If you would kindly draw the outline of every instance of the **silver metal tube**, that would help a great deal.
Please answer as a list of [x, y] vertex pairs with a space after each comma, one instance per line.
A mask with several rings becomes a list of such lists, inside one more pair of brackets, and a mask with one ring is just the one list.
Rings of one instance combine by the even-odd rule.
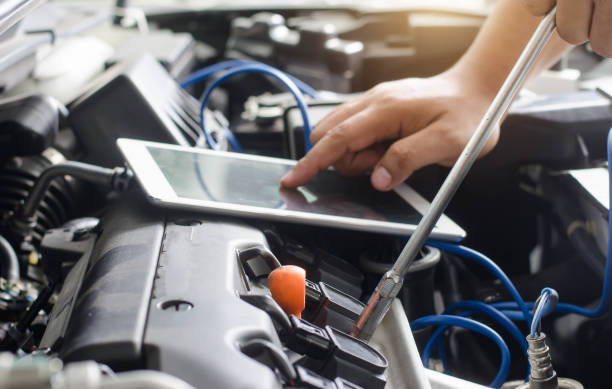
[[375, 329], [388, 310], [393, 300], [401, 289], [405, 274], [423, 246], [432, 230], [482, 150], [493, 131], [517, 94], [543, 48], [546, 44], [555, 28], [556, 7], [541, 21], [541, 22], [489, 107], [469, 141], [433, 200], [427, 212], [423, 217], [393, 266], [382, 278], [358, 321], [353, 329], [352, 334], [366, 341], [370, 339]]

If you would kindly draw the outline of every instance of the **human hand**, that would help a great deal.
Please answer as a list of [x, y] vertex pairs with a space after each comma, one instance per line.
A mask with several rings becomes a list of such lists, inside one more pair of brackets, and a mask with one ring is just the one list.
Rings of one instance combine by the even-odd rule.
[[595, 52], [605, 57], [612, 57], [612, 1], [606, 0], [523, 0], [523, 2], [534, 15], [541, 16], [545, 14], [557, 4], [557, 12], [556, 16], [557, 30], [561, 38], [572, 44], [580, 44], [590, 40], [591, 46]]
[[[380, 84], [354, 100], [339, 107], [320, 122], [310, 136], [314, 146], [281, 181], [283, 187], [292, 188], [305, 184], [321, 171], [332, 165], [341, 173], [348, 176], [362, 174], [372, 169], [371, 182], [376, 189], [383, 191], [391, 190], [401, 183], [419, 168], [436, 163], [448, 166], [452, 165], [469, 139], [487, 108], [492, 96], [490, 91], [486, 91], [464, 73], [452, 75], [448, 73], [425, 79], [407, 79]], [[486, 144], [483, 154], [491, 150], [497, 142], [500, 130], [496, 130]]]

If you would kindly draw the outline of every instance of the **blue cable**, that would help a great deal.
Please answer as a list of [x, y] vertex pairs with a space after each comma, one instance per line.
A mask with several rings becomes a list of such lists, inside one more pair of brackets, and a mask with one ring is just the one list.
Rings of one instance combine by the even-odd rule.
[[[513, 321], [526, 321], [522, 312], [516, 310], [514, 311], [504, 310], [500, 310], [501, 314], [502, 313], [508, 318]], [[495, 306], [491, 304], [492, 307], [496, 307]]]
[[205, 80], [217, 73], [221, 71], [230, 69], [245, 65], [255, 65], [264, 68], [272, 69], [281, 72], [293, 81], [294, 84], [305, 94], [315, 99], [318, 98], [318, 92], [313, 88], [299, 79], [291, 75], [273, 67], [263, 63], [255, 61], [243, 60], [231, 60], [214, 64], [199, 70], [193, 73], [183, 80], [180, 84], [181, 88], [186, 88], [194, 84]]
[[477, 332], [493, 340], [499, 348], [501, 353], [501, 361], [499, 371], [490, 386], [494, 388], [500, 388], [506, 380], [509, 373], [511, 356], [509, 349], [499, 334], [490, 328], [476, 321], [464, 317], [447, 315], [435, 315], [420, 318], [412, 322], [411, 326], [414, 331], [429, 326], [454, 326], [463, 328]]
[[[501, 312], [487, 304], [479, 301], [472, 301], [468, 300], [453, 304], [447, 307], [443, 314], [449, 314], [455, 311], [466, 311], [459, 314], [462, 316], [471, 316], [475, 313], [480, 313], [488, 317], [493, 320], [509, 332], [512, 337], [518, 342], [522, 350], [526, 353], [528, 346], [527, 341], [518, 327], [507, 317]], [[443, 351], [441, 347], [440, 337], [444, 331], [440, 331], [433, 333], [426, 345], [422, 354], [422, 359], [425, 366], [428, 365], [434, 345], [438, 344], [438, 352]], [[446, 330], [447, 326], [438, 328]]]
[[445, 325], [441, 325], [435, 330], [429, 339], [424, 348], [421, 354], [421, 358], [422, 362], [425, 367], [429, 367], [429, 362], [431, 355], [433, 351], [434, 345], [437, 346], [439, 357], [442, 362], [443, 366], [443, 372], [447, 373], [449, 369], [448, 364], [447, 357], [445, 351], [443, 339], [443, 333], [451, 326]]
[[445, 313], [449, 313], [455, 311], [470, 311], [483, 314], [493, 320], [509, 332], [514, 339], [518, 342], [522, 350], [526, 351], [528, 347], [527, 342], [523, 334], [516, 324], [515, 324], [506, 316], [501, 312], [488, 304], [478, 301], [465, 300], [451, 305], [446, 308]]
[[[460, 245], [433, 241], [426, 244], [474, 261], [487, 269], [497, 277], [515, 300], [515, 307], [521, 306], [521, 311], [517, 315], [530, 324], [532, 320], [532, 314], [516, 288], [509, 278], [498, 265], [489, 258], [482, 254], [474, 250]], [[504, 313], [497, 309], [484, 303], [475, 301], [472, 302], [468, 301], [451, 305], [445, 312], [449, 312], [450, 308], [454, 310], [458, 310], [457, 305], [465, 303], [472, 308], [470, 311], [476, 311], [485, 314], [497, 322], [508, 331], [519, 343], [526, 353], [527, 343], [523, 335], [515, 324]], [[429, 340], [424, 349], [422, 359], [428, 363], [434, 345], [438, 343], [439, 351], [443, 351], [443, 344], [439, 339], [446, 329], [439, 328], [432, 336]], [[465, 312], [460, 315], [469, 316], [473, 312]]]
[[484, 267], [496, 276], [501, 282], [515, 301], [527, 322], [531, 323], [532, 320], [530, 311], [516, 288], [509, 278], [498, 265], [485, 255], [467, 247], [460, 245], [449, 243], [434, 241], [430, 241], [426, 244], [428, 245], [450, 253], [455, 254], [467, 259], [472, 260]]
[[179, 83], [182, 88], [186, 88], [192, 85], [205, 80], [216, 73], [225, 70], [244, 65], [248, 61], [240, 60], [231, 60], [229, 61], [219, 62], [201, 69], [187, 76], [184, 80]]
[[438, 355], [440, 360], [442, 364], [442, 367], [444, 372], [448, 372], [449, 370], [448, 358], [447, 357], [444, 345], [444, 339], [441, 335], [440, 337], [439, 335], [437, 345]]
[[[498, 309], [499, 310], [516, 310], [518, 309], [518, 305], [513, 301], [509, 301], [511, 302], [497, 302], [489, 304], [490, 305]], [[526, 302], [525, 305], [529, 308], [527, 309], [532, 310], [534, 306], [534, 302]]]
[[304, 139], [306, 151], [310, 150], [312, 146], [310, 140], [311, 127], [306, 104], [300, 91], [294, 83], [285, 75], [281, 72], [270, 68], [247, 64], [227, 71], [213, 81], [206, 89], [203, 94], [200, 113], [201, 124], [205, 139], [209, 146], [216, 151], [220, 148], [217, 143], [212, 137], [210, 133], [206, 130], [204, 113], [213, 90], [228, 79], [239, 74], [252, 73], [257, 73], [269, 75], [278, 79], [293, 95], [301, 112], [304, 124]]
[[[502, 303], [494, 303], [490, 305], [499, 309], [507, 316], [512, 320], [517, 321], [524, 321], [524, 317], [522, 312], [518, 311], [518, 306], [513, 302], [504, 302]], [[552, 312], [560, 314], [575, 314], [582, 315], [586, 317], [591, 317], [589, 316], [577, 311], [578, 310], [583, 310], [583, 308], [575, 306], [576, 305], [565, 303], [558, 303]], [[503, 304], [508, 308], [501, 309], [497, 304]], [[529, 307], [535, 305], [532, 302], [528, 302], [527, 305]]]

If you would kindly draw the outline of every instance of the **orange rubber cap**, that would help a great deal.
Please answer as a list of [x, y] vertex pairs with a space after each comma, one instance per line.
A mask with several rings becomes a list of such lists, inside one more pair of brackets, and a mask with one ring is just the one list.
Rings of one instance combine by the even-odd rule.
[[294, 315], [301, 319], [301, 314], [305, 307], [305, 287], [306, 274], [305, 270], [300, 267], [291, 265], [287, 265], [276, 269], [271, 272], [268, 277], [269, 288], [273, 298], [288, 315]]

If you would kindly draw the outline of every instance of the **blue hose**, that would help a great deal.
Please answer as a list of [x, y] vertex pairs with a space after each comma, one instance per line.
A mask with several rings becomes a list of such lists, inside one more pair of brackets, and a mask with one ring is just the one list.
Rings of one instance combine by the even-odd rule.
[[466, 300], [451, 305], [446, 308], [445, 313], [449, 313], [455, 311], [471, 311], [485, 315], [497, 323], [509, 332], [514, 339], [518, 342], [522, 350], [526, 351], [528, 347], [527, 342], [523, 334], [516, 324], [515, 324], [500, 311], [489, 305], [479, 301], [474, 301]]
[[[471, 316], [475, 313], [479, 313], [488, 317], [497, 323], [509, 332], [512, 337], [518, 342], [522, 350], [526, 352], [528, 345], [523, 334], [517, 326], [506, 316], [501, 312], [489, 305], [479, 301], [471, 301], [467, 300], [453, 304], [447, 307], [443, 314], [449, 314], [455, 311], [466, 311], [459, 314], [462, 316]], [[438, 352], [443, 351], [443, 346], [441, 349], [440, 337], [449, 326], [441, 326], [429, 339], [422, 353], [422, 359], [425, 366], [429, 365], [429, 360], [435, 344], [438, 345]]]
[[440, 359], [443, 365], [444, 373], [448, 373], [448, 363], [446, 354], [444, 346], [443, 337], [444, 332], [451, 326], [447, 325], [441, 325], [435, 330], [429, 339], [424, 348], [421, 354], [421, 358], [422, 362], [425, 367], [429, 367], [429, 362], [434, 346], [437, 346], [438, 351]]
[[437, 344], [438, 354], [440, 360], [442, 364], [442, 367], [444, 372], [448, 372], [449, 370], [448, 357], [447, 359], [446, 351], [444, 345], [444, 339], [442, 336], [438, 336], [438, 340]]
[[532, 320], [530, 311], [514, 285], [509, 278], [497, 264], [483, 254], [464, 246], [455, 244], [435, 241], [429, 241], [428, 245], [450, 253], [458, 255], [464, 258], [472, 260], [484, 267], [496, 276], [501, 282], [515, 301], [527, 322], [531, 323]]
[[265, 67], [247, 64], [227, 71], [217, 78], [207, 87], [202, 96], [202, 100], [200, 114], [201, 124], [205, 139], [209, 146], [216, 151], [220, 148], [206, 128], [205, 123], [205, 109], [208, 103], [213, 90], [228, 79], [239, 74], [252, 73], [256, 73], [265, 74], [277, 78], [293, 95], [301, 112], [304, 124], [304, 137], [305, 147], [307, 151], [311, 149], [312, 145], [310, 139], [311, 127], [306, 104], [300, 91], [297, 87], [286, 75], [279, 71], [269, 67]]
[[[518, 311], [518, 305], [514, 302], [504, 302], [502, 303], [494, 303], [490, 305], [500, 310], [507, 316], [512, 320], [517, 321], [524, 321], [524, 317], [522, 312]], [[564, 303], [558, 303], [552, 312], [560, 314], [576, 314], [581, 315], [587, 317], [597, 317], [595, 316], [590, 316], [583, 313], [584, 308], [579, 307], [572, 304]], [[528, 307], [532, 307], [535, 303], [529, 302], [525, 303]], [[504, 304], [502, 310], [497, 304]], [[589, 312], [588, 310], [585, 311]]]
[[181, 87], [186, 88], [194, 84], [205, 80], [218, 72], [246, 65], [254, 65], [275, 70], [281, 72], [285, 75], [305, 94], [313, 98], [318, 98], [318, 92], [310, 86], [297, 78], [291, 75], [273, 67], [263, 63], [255, 61], [239, 60], [231, 60], [214, 64], [199, 70], [193, 73], [183, 80], [180, 84]]
[[[497, 302], [489, 304], [499, 310], [517, 310], [518, 306], [516, 302], [512, 301], [508, 302]], [[526, 302], [525, 304], [529, 310], [532, 310], [534, 306], [534, 302]]]
[[[509, 372], [510, 366], [510, 352], [504, 341], [499, 334], [490, 328], [476, 321], [462, 317], [447, 315], [435, 315], [420, 318], [412, 322], [411, 326], [414, 331], [429, 326], [454, 326], [464, 328], [481, 334], [493, 340], [499, 348], [501, 353], [501, 362], [499, 370], [495, 378], [490, 386], [494, 388], [500, 388], [505, 382]], [[440, 330], [439, 328], [436, 332]]]
[[181, 88], [186, 88], [192, 85], [205, 80], [211, 76], [218, 72], [236, 67], [243, 65], [247, 63], [247, 61], [239, 60], [231, 60], [218, 63], [208, 66], [193, 73], [186, 77], [180, 84]]

